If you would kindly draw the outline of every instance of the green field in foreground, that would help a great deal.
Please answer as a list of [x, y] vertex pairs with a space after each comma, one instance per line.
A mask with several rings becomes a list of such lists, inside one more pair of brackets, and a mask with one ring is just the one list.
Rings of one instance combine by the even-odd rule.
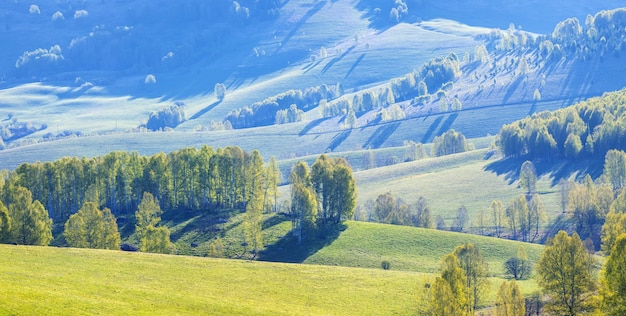
[[162, 315], [199, 314], [224, 315], [405, 315], [414, 314], [417, 307], [417, 291], [423, 288], [423, 274], [413, 272], [260, 262], [180, 256], [64, 248], [0, 245], [0, 314], [31, 315], [80, 315], [89, 314], [118, 315], [157, 314]]
[[348, 221], [346, 229], [331, 243], [306, 259], [303, 263], [374, 268], [380, 267], [381, 261], [386, 260], [390, 262], [392, 270], [416, 271], [428, 273], [439, 272], [441, 257], [453, 251], [455, 247], [466, 242], [472, 243], [479, 247], [481, 253], [489, 265], [490, 274], [496, 276], [504, 276], [503, 263], [509, 258], [515, 256], [520, 245], [524, 245], [530, 261], [534, 263], [539, 259], [544, 249], [543, 245], [523, 243], [515, 241], [475, 235], [403, 226], [398, 226], [374, 223]]
[[[426, 282], [432, 282], [433, 276], [419, 272], [263, 262], [178, 256], [67, 248], [0, 245], [0, 314], [29, 315], [80, 315], [91, 314], [114, 315], [179, 315], [183, 314], [242, 315], [415, 315], [420, 302], [419, 297]], [[501, 279], [490, 278], [490, 288], [486, 295], [486, 306], [492, 305]], [[535, 281], [520, 282], [524, 293], [531, 293], [537, 290]]]

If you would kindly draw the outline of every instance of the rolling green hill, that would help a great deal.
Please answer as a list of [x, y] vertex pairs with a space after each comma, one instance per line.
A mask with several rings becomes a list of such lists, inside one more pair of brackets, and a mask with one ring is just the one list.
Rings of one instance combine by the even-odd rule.
[[107, 251], [0, 245], [0, 314], [76, 315], [81, 314], [130, 315], [196, 315], [200, 314], [221, 315], [377, 315], [387, 314], [408, 315], [416, 313], [418, 289], [423, 288], [423, 274], [412, 272], [259, 262]]
[[503, 264], [507, 259], [516, 255], [518, 248], [522, 245], [526, 248], [530, 261], [535, 262], [540, 258], [544, 245], [530, 244], [489, 237], [419, 228], [372, 223], [350, 221], [346, 224], [347, 228], [331, 243], [306, 259], [303, 263], [373, 268], [380, 267], [381, 261], [386, 260], [390, 262], [392, 270], [414, 271], [429, 273], [436, 273], [439, 269], [439, 262], [443, 256], [453, 251], [455, 247], [466, 242], [472, 243], [478, 246], [489, 265], [491, 275], [503, 276]]
[[[374, 315], [389, 314], [414, 315], [419, 303], [419, 295], [425, 284], [431, 282], [437, 270], [440, 258], [464, 242], [472, 242], [479, 246], [490, 267], [492, 275], [484, 306], [492, 306], [502, 275], [501, 264], [507, 258], [514, 255], [521, 243], [493, 238], [407, 227], [371, 223], [347, 222], [346, 229], [334, 240], [325, 241], [330, 244], [306, 259], [303, 264], [291, 264], [253, 261], [65, 248], [0, 245], [0, 314], [37, 314], [58, 315], [104, 313], [110, 315], [145, 314], [205, 314], [254, 315], [261, 314], [284, 315]], [[523, 292], [528, 295], [538, 290], [536, 282], [532, 279], [520, 282]], [[525, 244], [531, 261], [536, 261], [544, 246]], [[391, 270], [380, 270], [380, 260], [391, 262]]]

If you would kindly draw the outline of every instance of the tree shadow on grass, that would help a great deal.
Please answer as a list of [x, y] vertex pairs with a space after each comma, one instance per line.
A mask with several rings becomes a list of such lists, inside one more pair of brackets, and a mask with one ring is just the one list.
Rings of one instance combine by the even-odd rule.
[[[546, 160], [532, 161], [536, 169], [538, 178], [547, 176], [552, 179], [551, 183], [553, 186], [558, 184], [562, 179], [566, 180], [573, 176], [579, 180], [583, 178], [588, 174], [594, 179], [600, 177], [603, 172], [603, 160], [591, 159], [578, 161], [558, 160], [553, 159], [551, 160]], [[522, 164], [531, 158], [527, 157], [515, 157], [513, 158], [500, 159], [490, 163], [484, 167], [485, 171], [493, 172], [500, 176], [502, 175], [509, 184], [511, 184], [519, 179], [519, 172]]]
[[309, 124], [308, 124], [300, 131], [298, 135], [301, 136], [302, 136], [306, 134], [314, 128], [318, 126], [323, 122], [327, 120], [329, 118], [322, 118], [311, 121]]
[[328, 147], [329, 151], [333, 151], [351, 135], [352, 130], [348, 130], [344, 131], [337, 134], [332, 140]]
[[388, 138], [397, 130], [400, 125], [400, 122], [395, 122], [387, 124], [381, 126], [374, 132], [363, 146], [363, 148], [377, 148], [381, 147]]
[[258, 259], [262, 261], [296, 263], [301, 263], [321, 249], [333, 243], [346, 228], [345, 224], [339, 224], [335, 225], [329, 225], [322, 228], [318, 232], [315, 238], [305, 240], [299, 245], [296, 237], [288, 234], [275, 243], [266, 247], [259, 255]]

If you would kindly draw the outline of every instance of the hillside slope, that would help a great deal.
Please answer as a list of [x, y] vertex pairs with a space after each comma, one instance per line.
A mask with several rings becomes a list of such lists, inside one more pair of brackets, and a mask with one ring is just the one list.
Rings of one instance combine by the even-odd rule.
[[53, 315], [86, 314], [126, 315], [133, 314], [168, 315], [226, 314], [233, 315], [372, 315], [390, 314], [411, 315], [417, 309], [416, 290], [423, 287], [422, 274], [410, 272], [306, 265], [301, 265], [190, 257], [61, 248], [0, 245], [0, 314], [40, 314]]
[[[190, 132], [222, 120], [229, 112], [287, 90], [340, 83], [348, 94], [366, 89], [384, 87], [390, 80], [418, 68], [432, 58], [445, 56], [452, 52], [461, 57], [481, 44], [494, 26], [505, 28], [503, 21], [510, 19], [516, 25], [530, 25], [528, 36], [551, 32], [557, 22], [573, 15], [583, 21], [586, 15], [619, 5], [613, 1], [599, 3], [586, 1], [573, 6], [558, 0], [506, 5], [487, 2], [456, 2], [444, 5], [431, 1], [406, 1], [409, 11], [400, 23], [380, 22], [389, 3], [354, 1], [259, 2], [241, 1], [240, 7], [227, 0], [209, 5], [196, 1], [177, 7], [130, 2], [118, 7], [106, 2], [70, 1], [55, 4], [43, 3], [34, 9], [22, 1], [2, 4], [0, 8], [9, 18], [0, 38], [11, 44], [0, 57], [0, 73], [4, 73], [0, 88], [2, 125], [14, 121], [24, 129], [3, 139], [8, 147], [77, 135], [101, 135], [113, 133], [113, 138], [124, 139], [117, 144], [104, 138], [54, 144], [54, 150], [43, 147], [40, 152], [60, 152], [53, 156], [24, 154], [30, 160], [48, 160], [73, 153], [76, 146], [89, 143], [97, 147], [86, 151], [135, 149], [146, 154], [155, 153], [142, 144], [154, 144], [154, 148], [178, 148], [195, 144], [186, 140], [205, 136], [208, 142], [261, 148], [265, 156], [290, 157], [323, 152], [397, 146], [408, 140], [425, 143], [449, 128], [459, 130], [472, 138], [496, 133], [502, 124], [544, 109], [554, 109], [626, 85], [620, 74], [626, 67], [622, 57], [610, 55], [585, 61], [573, 59], [549, 64], [533, 62], [526, 76], [503, 70], [510, 60], [523, 57], [532, 62], [533, 52], [493, 53], [494, 64], [465, 64], [462, 75], [447, 94], [460, 98], [464, 110], [459, 113], [438, 114], [438, 99], [423, 107], [415, 107], [405, 102], [399, 104], [407, 114], [407, 119], [393, 122], [378, 122], [376, 111], [358, 116], [357, 129], [342, 131], [343, 117], [322, 119], [318, 108], [306, 113], [307, 121], [283, 126], [197, 136]], [[185, 104], [189, 120], [176, 127], [185, 137], [128, 133], [147, 121], [150, 112], [175, 104]], [[213, 85], [222, 81], [227, 87], [226, 98], [220, 103], [213, 94]], [[247, 135], [274, 134], [274, 149]], [[64, 20], [50, 21], [54, 12], [63, 13]], [[533, 100], [534, 89], [541, 89], [542, 101]], [[35, 27], [43, 37], [24, 36]], [[21, 161], [11, 158], [4, 167], [12, 168]], [[237, 14], [247, 11], [249, 16], [238, 22]], [[286, 149], [295, 143], [312, 145]], [[190, 16], [184, 22], [174, 23], [181, 16]], [[148, 74], [154, 75], [155, 82], [145, 80]], [[126, 43], [129, 49], [119, 49]], [[84, 60], [99, 60], [95, 64]]]

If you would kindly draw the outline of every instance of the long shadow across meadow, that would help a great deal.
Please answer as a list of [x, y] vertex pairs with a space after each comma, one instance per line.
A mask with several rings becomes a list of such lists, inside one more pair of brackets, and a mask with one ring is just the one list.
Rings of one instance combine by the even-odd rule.
[[[550, 160], [545, 160], [533, 161], [538, 177], [549, 176], [552, 180], [552, 185], [557, 185], [563, 179], [567, 179], [574, 175], [578, 179], [582, 179], [588, 174], [594, 179], [600, 177], [603, 171], [603, 160], [591, 159], [592, 160], [577, 161], [557, 160], [554, 159]], [[517, 157], [502, 159], [492, 162], [485, 166], [484, 170], [496, 173], [498, 176], [503, 175], [509, 184], [511, 184], [519, 179], [519, 172], [522, 164], [527, 160], [532, 160], [528, 157]]]
[[329, 225], [322, 228], [318, 232], [316, 236], [308, 240], [303, 240], [299, 245], [297, 238], [289, 234], [286, 235], [277, 242], [271, 245], [267, 246], [265, 250], [260, 253], [258, 259], [262, 261], [296, 263], [301, 263], [321, 249], [333, 243], [346, 228], [345, 224], [340, 224], [336, 225]]

